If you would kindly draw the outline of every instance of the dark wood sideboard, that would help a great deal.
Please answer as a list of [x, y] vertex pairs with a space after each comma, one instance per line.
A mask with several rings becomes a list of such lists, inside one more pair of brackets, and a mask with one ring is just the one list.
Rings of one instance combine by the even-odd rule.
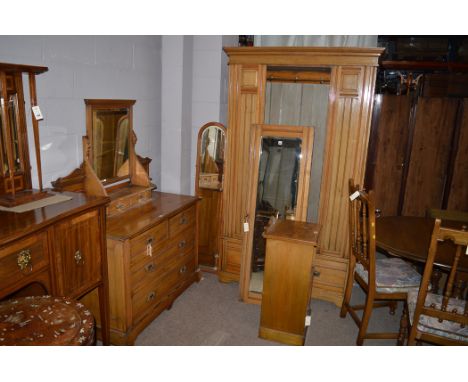
[[102, 338], [104, 344], [109, 344], [108, 295], [106, 241], [106, 206], [110, 199], [106, 197], [88, 196], [82, 193], [65, 192], [64, 195], [71, 196], [70, 200], [20, 213], [0, 211], [0, 300], [13, 296], [50, 294], [78, 299], [96, 289], [99, 299], [99, 308], [96, 313], [103, 329]]

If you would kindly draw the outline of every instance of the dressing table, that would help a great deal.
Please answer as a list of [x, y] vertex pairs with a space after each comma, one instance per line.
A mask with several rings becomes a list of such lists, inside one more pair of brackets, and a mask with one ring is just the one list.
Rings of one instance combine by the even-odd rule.
[[[145, 169], [135, 152], [136, 137], [133, 131], [132, 120], [134, 100], [85, 100], [87, 118], [87, 136], [83, 138], [84, 161], [82, 165], [67, 176], [52, 182], [54, 189], [84, 191], [88, 196], [97, 195], [109, 197], [111, 202], [107, 208], [106, 244], [108, 257], [109, 297], [110, 305], [110, 343], [118, 345], [132, 345], [139, 333], [163, 311], [171, 307], [175, 299], [195, 281], [199, 280], [197, 248], [197, 197], [157, 192], [148, 175], [148, 159]], [[95, 292], [81, 300], [94, 314], [98, 309], [98, 297]], [[97, 332], [99, 337], [102, 323], [97, 318]]]

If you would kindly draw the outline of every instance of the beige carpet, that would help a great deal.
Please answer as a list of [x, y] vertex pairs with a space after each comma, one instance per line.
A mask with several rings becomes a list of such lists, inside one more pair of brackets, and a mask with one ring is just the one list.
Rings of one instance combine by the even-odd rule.
[[[260, 306], [239, 302], [238, 283], [225, 284], [219, 282], [214, 274], [205, 274], [200, 282], [194, 284], [175, 301], [171, 310], [165, 311], [150, 324], [137, 338], [135, 345], [202, 345], [244, 345], [251, 346], [280, 345], [280, 344], [258, 338], [258, 330], [260, 314]], [[355, 345], [357, 328], [353, 320], [348, 315], [345, 319], [339, 318], [339, 308], [332, 303], [316, 300], [312, 300], [312, 321], [306, 337], [306, 345]], [[376, 309], [371, 317], [370, 330], [389, 331], [398, 331], [401, 309], [401, 303], [395, 316], [390, 315], [387, 308]], [[395, 340], [366, 340], [364, 345], [395, 345]], [[353, 302], [362, 301], [364, 296], [357, 286], [353, 294]]]

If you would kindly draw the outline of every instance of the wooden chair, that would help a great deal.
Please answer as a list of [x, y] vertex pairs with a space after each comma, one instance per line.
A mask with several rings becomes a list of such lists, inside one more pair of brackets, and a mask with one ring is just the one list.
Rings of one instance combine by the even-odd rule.
[[[436, 219], [429, 249], [428, 256], [419, 291], [410, 291], [407, 298], [410, 323], [411, 327], [408, 340], [408, 345], [412, 345], [421, 340], [443, 345], [468, 345], [468, 304], [466, 296], [462, 298], [453, 298], [457, 271], [462, 256], [467, 256], [468, 234], [466, 230], [458, 230], [441, 227], [441, 219]], [[430, 288], [430, 282], [439, 243], [449, 240], [456, 246], [449, 273], [446, 279], [442, 295], [431, 293]]]
[[[350, 249], [348, 274], [346, 287], [340, 315], [344, 319], [348, 311], [359, 328], [356, 344], [362, 346], [364, 339], [398, 339], [398, 344], [403, 344], [404, 336], [404, 322], [400, 333], [366, 333], [373, 308], [389, 306], [391, 315], [395, 312], [397, 301], [405, 301], [409, 290], [418, 288], [421, 278], [418, 272], [408, 263], [398, 258], [390, 258], [376, 259], [375, 207], [373, 191], [366, 192], [362, 190], [349, 179], [349, 231]], [[358, 283], [366, 294], [365, 304], [360, 305], [351, 305], [350, 302], [354, 280]], [[357, 310], [364, 310], [361, 319], [357, 314]], [[407, 318], [403, 314], [402, 319]]]

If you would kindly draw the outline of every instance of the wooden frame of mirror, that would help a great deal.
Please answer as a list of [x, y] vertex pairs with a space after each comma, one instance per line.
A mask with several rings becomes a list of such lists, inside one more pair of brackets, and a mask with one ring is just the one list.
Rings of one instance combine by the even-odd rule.
[[[218, 270], [219, 253], [221, 246], [222, 204], [222, 196], [224, 172], [224, 154], [226, 142], [226, 129], [223, 124], [216, 122], [208, 122], [200, 128], [198, 136], [197, 150], [195, 194], [201, 199], [198, 210], [198, 219], [199, 223], [198, 230], [198, 251], [199, 265], [204, 271], [215, 272]], [[217, 167], [216, 172], [208, 174], [202, 179], [202, 152], [203, 136], [212, 127], [222, 132], [224, 139], [222, 150], [222, 160], [220, 164], [218, 158], [210, 156], [210, 162]], [[215, 152], [219, 151], [216, 146]], [[221, 164], [221, 170], [218, 168]]]
[[[109, 196], [111, 200], [107, 210], [109, 216], [126, 210], [134, 206], [143, 204], [151, 200], [151, 193], [157, 187], [150, 180], [148, 173], [143, 166], [135, 152], [136, 136], [133, 130], [133, 106], [136, 101], [132, 100], [90, 99], [85, 99], [86, 109], [86, 127], [87, 135], [83, 137], [83, 162], [80, 168], [76, 169], [66, 176], [59, 178], [52, 183], [55, 190], [64, 191], [83, 191], [91, 195], [98, 195]], [[100, 180], [93, 166], [93, 152], [95, 152], [95, 143], [93, 128], [93, 111], [98, 110], [104, 110], [128, 109], [128, 161], [128, 175], [114, 177], [110, 179]]]
[[32, 121], [38, 177], [39, 190], [32, 190], [31, 171], [27, 131], [22, 73], [27, 73], [29, 80], [30, 101], [31, 107], [37, 106], [35, 75], [48, 71], [48, 67], [4, 63], [0, 63], [0, 95], [2, 100], [0, 109], [0, 205], [10, 207], [46, 197], [49, 195], [43, 190], [38, 122], [32, 112]]
[[314, 127], [302, 126], [274, 125], [257, 124], [252, 126], [254, 135], [251, 156], [252, 170], [250, 180], [250, 198], [248, 202], [248, 215], [247, 222], [250, 228], [247, 234], [245, 253], [246, 253], [241, 264], [240, 291], [241, 296], [244, 302], [257, 303], [261, 303], [261, 293], [249, 291], [252, 269], [252, 257], [255, 219], [257, 204], [258, 180], [262, 140], [264, 137], [285, 138], [283, 139], [294, 138], [301, 139], [301, 147], [300, 164], [298, 174], [297, 199], [293, 220], [306, 221], [307, 214], [311, 167], [314, 137]]

